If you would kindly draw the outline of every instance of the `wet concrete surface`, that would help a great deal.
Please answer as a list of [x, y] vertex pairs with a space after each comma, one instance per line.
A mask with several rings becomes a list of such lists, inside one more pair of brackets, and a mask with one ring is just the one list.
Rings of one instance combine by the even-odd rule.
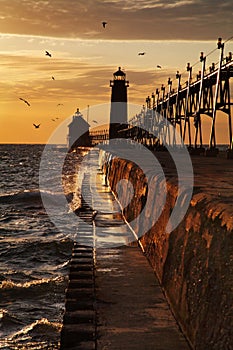
[[[86, 183], [84, 189], [87, 193], [88, 197], [95, 215], [93, 222], [88, 225], [80, 223], [78, 228], [77, 241], [74, 245], [70, 266], [69, 282], [66, 297], [66, 311], [64, 316], [61, 337], [61, 350], [89, 349], [98, 350], [186, 350], [190, 349], [187, 341], [181, 331], [171, 311], [161, 288], [152, 268], [137, 243], [127, 244], [135, 240], [133, 234], [122, 218], [121, 210], [110, 189], [105, 184], [104, 175], [98, 171], [98, 152], [89, 159], [89, 175], [85, 178]], [[90, 216], [85, 210], [79, 214], [85, 219], [85, 215]], [[86, 206], [87, 211], [90, 211], [90, 207]]]
[[181, 333], [164, 297], [160, 286], [149, 264], [138, 247], [129, 247], [125, 246], [106, 250], [102, 249], [97, 250], [96, 277], [96, 295], [97, 301], [96, 305], [97, 317], [97, 349], [132, 349], [137, 350], [146, 349], [150, 350], [155, 349], [162, 350], [175, 349], [184, 350], [189, 348], [185, 339]]
[[95, 219], [95, 236], [96, 246], [95, 269], [96, 317], [97, 323], [96, 327], [97, 333], [96, 349], [103, 350], [119, 350], [123, 349], [142, 350], [189, 350], [189, 346], [174, 318], [151, 266], [137, 244], [127, 245], [128, 241], [134, 240], [133, 234], [123, 220], [120, 213], [120, 208], [108, 187], [104, 186], [105, 180], [103, 174], [99, 174], [91, 178], [92, 197], [94, 209], [99, 211]]

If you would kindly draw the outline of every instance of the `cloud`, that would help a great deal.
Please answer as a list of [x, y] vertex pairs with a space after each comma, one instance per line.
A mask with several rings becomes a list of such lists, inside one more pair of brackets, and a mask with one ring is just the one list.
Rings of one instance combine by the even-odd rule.
[[[5, 33], [33, 34], [38, 35], [77, 38], [89, 38], [112, 39], [123, 40], [128, 39], [133, 40], [140, 39], [157, 40], [174, 39], [200, 40], [215, 39], [220, 35], [226, 38], [232, 35], [232, 2], [228, 1], [220, 2], [216, 0], [143, 0], [139, 1], [129, 0], [124, 1], [109, 0], [105, 1], [99, 0], [55, 0], [40, 1], [30, 0], [1, 0], [0, 19], [1, 31]], [[107, 27], [103, 29], [101, 23], [104, 18], [108, 23]]]
[[[8, 53], [0, 55], [2, 72], [2, 77], [0, 87], [1, 96], [3, 97], [2, 102], [17, 102], [19, 96], [26, 96], [32, 104], [39, 103], [49, 103], [52, 101], [69, 101], [80, 100], [78, 101], [88, 100], [91, 105], [93, 102], [104, 103], [108, 103], [110, 100], [111, 89], [108, 83], [117, 67], [110, 65], [98, 65], [88, 61], [82, 62], [77, 58], [62, 58], [54, 60], [52, 64], [52, 74], [51, 67], [44, 58], [24, 55], [22, 51], [20, 55], [13, 55]], [[129, 97], [129, 101], [143, 104], [146, 96], [155, 90], [155, 82], [157, 87], [162, 84], [167, 77], [167, 71], [163, 73], [153, 70], [141, 70], [129, 68], [126, 72], [127, 78], [130, 82], [130, 86], [128, 90]], [[55, 75], [55, 81], [50, 77]]]
[[196, 5], [194, 4], [198, 5], [196, 1], [192, 0], [186, 0], [180, 1], [178, 0], [178, 1], [167, 3], [163, 6], [166, 8], [174, 8], [190, 5], [194, 5], [192, 4]]
[[181, 0], [171, 1], [151, 0], [133, 1], [135, 0], [125, 0], [127, 1], [122, 0], [118, 1], [119, 0], [106, 0], [105, 3], [109, 5], [113, 4], [114, 5], [118, 5], [118, 7], [130, 12], [139, 10], [138, 11], [146, 9], [151, 9], [164, 8], [162, 9], [179, 7], [193, 4], [197, 3], [197, 0], [185, 0], [179, 1]]
[[[113, 68], [107, 65], [103, 66], [96, 65], [89, 62], [80, 62], [80, 59], [72, 58], [56, 59], [50, 66], [44, 58], [19, 55], [8, 54], [0, 54], [2, 75], [0, 88], [2, 99], [6, 101], [15, 100], [21, 95], [26, 96], [32, 101], [48, 101], [63, 99], [67, 100], [74, 99], [78, 97], [93, 100], [103, 101], [106, 97], [108, 103], [109, 87], [109, 80], [112, 76]], [[55, 80], [52, 80], [52, 75], [55, 76]]]

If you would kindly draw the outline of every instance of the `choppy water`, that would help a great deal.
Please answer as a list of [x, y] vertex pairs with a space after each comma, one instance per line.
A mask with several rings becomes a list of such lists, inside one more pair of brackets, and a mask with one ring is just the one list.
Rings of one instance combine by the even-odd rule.
[[[65, 291], [68, 280], [68, 265], [73, 244], [72, 239], [61, 232], [50, 222], [42, 203], [39, 188], [39, 167], [41, 155], [44, 149], [43, 145], [0, 145], [1, 174], [0, 193], [0, 349], [58, 349], [63, 315], [64, 311]], [[66, 195], [78, 192], [76, 181], [77, 168], [84, 153], [72, 153], [67, 156], [64, 168], [63, 179], [64, 191]], [[58, 146], [54, 146], [53, 150], [55, 157], [53, 157], [54, 162], [64, 155]], [[57, 193], [49, 193], [49, 187], [51, 181], [56, 183], [57, 179], [53, 177], [49, 178], [50, 173], [48, 170], [48, 194], [56, 199]], [[48, 164], [48, 168], [52, 169], [53, 164]], [[77, 201], [74, 205], [78, 205]]]

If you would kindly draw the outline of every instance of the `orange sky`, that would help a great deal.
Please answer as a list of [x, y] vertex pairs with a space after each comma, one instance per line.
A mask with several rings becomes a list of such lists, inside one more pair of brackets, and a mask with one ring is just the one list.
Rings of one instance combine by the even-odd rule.
[[[143, 105], [146, 98], [171, 76], [175, 88], [175, 74], [178, 69], [182, 74], [183, 83], [187, 79], [186, 62], [193, 64], [198, 61], [200, 51], [207, 53], [216, 48], [216, 38], [221, 35], [225, 40], [233, 35], [231, 1], [200, 1], [196, 0], [170, 1], [155, 0], [125, 1], [91, 1], [55, 0], [45, 1], [27, 0], [0, 1], [0, 77], [0, 143], [45, 143], [57, 126], [73, 114], [78, 106], [81, 110], [90, 105], [90, 113], [94, 112], [94, 105], [110, 102], [110, 92], [109, 81], [119, 66], [123, 67], [130, 82], [128, 97], [129, 102]], [[218, 121], [218, 141], [223, 144], [226, 133], [226, 118], [219, 116]], [[208, 65], [218, 60], [218, 50], [208, 57]], [[227, 43], [226, 53], [233, 50], [232, 40]], [[20, 96], [30, 102], [30, 107], [20, 100]], [[105, 29], [101, 26], [102, 19], [108, 22]], [[41, 124], [40, 129], [34, 129], [32, 123]], [[52, 57], [45, 56], [45, 49], [52, 53]], [[137, 56], [140, 51], [146, 51], [145, 56]], [[199, 70], [201, 64], [196, 64], [194, 73]], [[99, 123], [106, 122], [107, 116], [103, 116]], [[163, 69], [156, 69], [157, 64], [161, 65]], [[90, 114], [90, 121], [97, 118]]]

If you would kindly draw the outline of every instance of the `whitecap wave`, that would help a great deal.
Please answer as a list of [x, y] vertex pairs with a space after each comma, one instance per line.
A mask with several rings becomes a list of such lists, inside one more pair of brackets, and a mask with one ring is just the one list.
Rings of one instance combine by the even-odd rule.
[[15, 282], [11, 280], [6, 280], [2, 281], [0, 287], [0, 291], [2, 290], [6, 291], [13, 290], [25, 289], [26, 290], [30, 288], [47, 286], [49, 284], [56, 284], [63, 283], [64, 281], [64, 277], [61, 276], [50, 279], [49, 278], [45, 278], [37, 280], [28, 281], [20, 283], [21, 282]]
[[[63, 193], [56, 193], [48, 191], [34, 190], [25, 190], [23, 191], [15, 192], [8, 194], [4, 194], [0, 195], [0, 204], [12, 204], [17, 205], [28, 204], [32, 205], [39, 204], [42, 208], [42, 200], [41, 196], [45, 197], [50, 203], [56, 206], [56, 203], [60, 203], [60, 199], [65, 197]], [[67, 201], [67, 205], [71, 200], [72, 202], [73, 195], [71, 194], [66, 195]]]
[[41, 319], [36, 321], [31, 324], [24, 327], [19, 331], [11, 335], [10, 340], [20, 339], [25, 339], [25, 335], [26, 335], [31, 338], [33, 338], [41, 334], [49, 336], [55, 339], [60, 332], [62, 327], [62, 324], [57, 322], [50, 322], [47, 318], [43, 318]]

